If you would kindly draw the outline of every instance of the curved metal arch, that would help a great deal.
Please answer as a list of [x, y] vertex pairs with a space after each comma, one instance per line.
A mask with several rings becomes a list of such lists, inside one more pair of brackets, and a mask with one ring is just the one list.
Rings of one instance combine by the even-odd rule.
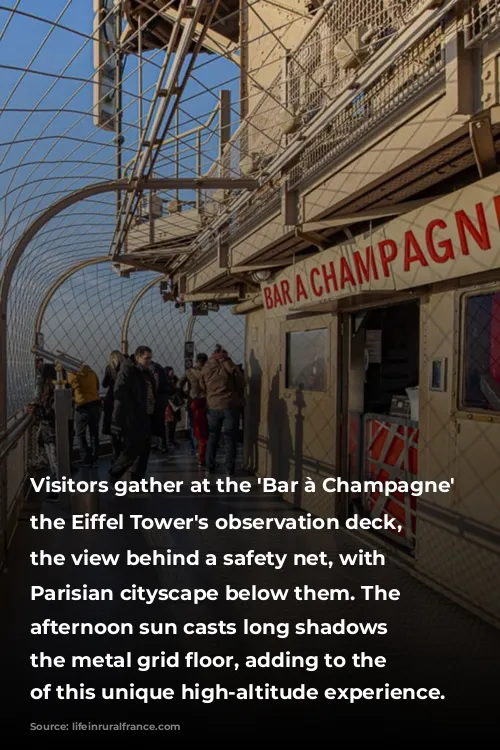
[[56, 279], [56, 281], [50, 286], [43, 299], [40, 306], [35, 323], [35, 334], [40, 333], [44, 317], [47, 309], [54, 295], [58, 290], [71, 276], [88, 267], [106, 262], [111, 263], [110, 256], [99, 256], [81, 262], [73, 266]]
[[137, 294], [131, 303], [125, 316], [122, 328], [122, 351], [124, 354], [128, 354], [128, 334], [130, 322], [133, 314], [138, 303], [149, 290], [162, 281], [169, 277], [166, 275], [160, 275], [160, 277], [151, 279]]
[[7, 320], [8, 296], [12, 279], [18, 264], [26, 248], [39, 231], [54, 217], [71, 206], [95, 195], [111, 192], [133, 192], [137, 190], [223, 189], [225, 188], [247, 190], [253, 190], [259, 187], [257, 180], [232, 180], [213, 178], [149, 178], [139, 182], [126, 179], [114, 180], [92, 184], [75, 191], [55, 202], [40, 214], [21, 235], [7, 260], [0, 282], [0, 435], [7, 429]]

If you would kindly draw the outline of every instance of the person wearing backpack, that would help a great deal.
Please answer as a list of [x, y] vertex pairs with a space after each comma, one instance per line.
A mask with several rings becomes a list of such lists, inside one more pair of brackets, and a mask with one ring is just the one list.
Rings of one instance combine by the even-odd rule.
[[211, 474], [217, 470], [216, 459], [221, 433], [223, 433], [226, 450], [226, 457], [225, 468], [227, 476], [233, 476], [235, 469], [237, 440], [241, 410], [244, 404], [245, 379], [240, 370], [232, 361], [225, 350], [218, 344], [214, 353], [209, 359], [203, 368], [200, 375], [200, 386], [206, 395], [208, 411], [208, 423], [209, 433], [207, 451], [207, 471]]

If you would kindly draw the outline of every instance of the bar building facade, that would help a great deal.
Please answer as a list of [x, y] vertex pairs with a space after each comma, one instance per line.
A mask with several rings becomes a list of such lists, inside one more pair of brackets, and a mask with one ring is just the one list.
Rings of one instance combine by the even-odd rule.
[[[186, 300], [233, 304], [233, 314], [245, 316], [248, 388], [245, 424], [245, 463], [260, 476], [317, 483], [317, 493], [295, 492], [286, 498], [297, 507], [324, 517], [357, 513], [398, 518], [403, 530], [379, 536], [376, 543], [390, 546], [413, 571], [490, 620], [500, 621], [500, 492], [500, 174], [497, 167], [500, 144], [500, 0], [398, 0], [336, 0], [324, 2], [238, 3], [241, 83], [241, 125], [225, 145], [209, 174], [256, 177], [261, 187], [248, 195], [227, 190], [204, 195], [194, 251], [179, 273], [179, 286]], [[427, 495], [324, 493], [321, 482], [330, 475], [352, 480], [454, 481], [450, 492]]]

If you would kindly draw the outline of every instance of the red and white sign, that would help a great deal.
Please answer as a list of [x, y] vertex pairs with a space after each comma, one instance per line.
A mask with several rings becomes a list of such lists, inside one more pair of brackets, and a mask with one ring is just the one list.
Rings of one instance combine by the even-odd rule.
[[500, 175], [494, 175], [387, 223], [383, 228], [356, 240], [354, 244], [336, 246], [284, 270], [274, 281], [262, 284], [264, 306], [268, 316], [279, 316], [293, 310], [367, 291], [398, 291], [473, 274], [500, 267]]

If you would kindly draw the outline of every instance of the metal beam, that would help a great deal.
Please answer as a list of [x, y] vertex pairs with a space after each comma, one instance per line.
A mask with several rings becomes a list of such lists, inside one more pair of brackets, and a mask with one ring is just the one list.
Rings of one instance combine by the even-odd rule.
[[264, 305], [263, 298], [261, 292], [251, 298], [244, 301], [237, 305], [231, 310], [234, 315], [241, 315], [256, 309], [262, 308]]
[[163, 276], [166, 272], [166, 268], [164, 263], [155, 263], [151, 260], [146, 259], [144, 260], [133, 258], [124, 262], [124, 257], [120, 257], [120, 263], [117, 265], [127, 266], [124, 270], [130, 272], [139, 270], [140, 271], [151, 271], [161, 273]]
[[229, 269], [231, 273], [237, 273], [237, 274], [277, 268], [282, 268], [288, 266], [293, 262], [293, 257], [285, 260], [270, 262], [265, 262], [259, 263], [252, 265], [234, 266]]
[[231, 136], [231, 90], [221, 90], [219, 97], [219, 160], [221, 161], [222, 171], [222, 175], [226, 177], [230, 172], [230, 170], [224, 168], [223, 158], [225, 149], [230, 140]]
[[313, 231], [309, 231], [305, 232], [298, 228], [296, 228], [295, 233], [296, 237], [309, 242], [313, 245], [317, 247], [319, 251], [326, 249], [326, 240], [318, 233]]
[[214, 190], [224, 189], [231, 190], [246, 190], [253, 191], [260, 188], [260, 184], [258, 180], [246, 178], [227, 178], [209, 177], [179, 178], [172, 177], [168, 178], [157, 178], [140, 180], [130, 186], [128, 191], [132, 193], [135, 188], [147, 190], [193, 190], [197, 189]]
[[[221, 34], [210, 29], [206, 34], [202, 46], [220, 56], [222, 51], [226, 57], [239, 66], [240, 62], [240, 58], [237, 53], [238, 49], [238, 45], [234, 44]], [[179, 15], [178, 11], [170, 8], [165, 8], [158, 16], [164, 16], [174, 23], [179, 21]], [[186, 23], [185, 19], [180, 19], [180, 23], [183, 27]], [[202, 30], [201, 24], [197, 24], [197, 31]]]
[[177, 248], [170, 250], [153, 250], [151, 249], [142, 251], [136, 251], [126, 254], [118, 256], [114, 262], [119, 263], [123, 263], [124, 265], [131, 264], [134, 260], [136, 261], [152, 259], [156, 259], [160, 260], [164, 258], [176, 257], [180, 255], [184, 255], [189, 254], [187, 250], [182, 248]]
[[150, 280], [137, 294], [132, 301], [126, 314], [123, 322], [121, 339], [122, 353], [128, 354], [128, 332], [131, 319], [136, 307], [139, 302], [148, 291], [156, 285], [160, 284], [163, 280], [168, 279], [168, 275], [162, 275], [157, 278]]
[[436, 196], [434, 197], [390, 205], [379, 206], [352, 214], [337, 215], [329, 219], [307, 222], [301, 225], [301, 229], [308, 232], [336, 228], [342, 228], [348, 225], [381, 218], [386, 218], [403, 215], [424, 206], [433, 201], [438, 200], [443, 196]]
[[[137, 157], [132, 169], [132, 178], [142, 178], [147, 173], [152, 173], [162, 144], [174, 117], [207, 32], [218, 8], [219, 0], [194, 0], [189, 7], [183, 2], [180, 7], [180, 15], [174, 24], [167, 51], [159, 76], [145, 127], [137, 153]], [[136, 206], [136, 199], [140, 199], [142, 188], [138, 183], [133, 194], [127, 198], [124, 208], [124, 220], [119, 230], [115, 236], [116, 240], [114, 255], [118, 255], [125, 240], [126, 234], [130, 227]], [[177, 40], [177, 32], [181, 27], [179, 18], [189, 15], [189, 19], [183, 29], [173, 61], [170, 66], [170, 59]], [[202, 30], [196, 35], [195, 48], [187, 59], [188, 53], [194, 39], [198, 21], [202, 26]], [[173, 106], [168, 109], [173, 99]]]
[[238, 300], [240, 297], [238, 290], [233, 292], [206, 292], [204, 295], [202, 292], [190, 294], [184, 294], [183, 297], [184, 302], [222, 302], [234, 300]]

